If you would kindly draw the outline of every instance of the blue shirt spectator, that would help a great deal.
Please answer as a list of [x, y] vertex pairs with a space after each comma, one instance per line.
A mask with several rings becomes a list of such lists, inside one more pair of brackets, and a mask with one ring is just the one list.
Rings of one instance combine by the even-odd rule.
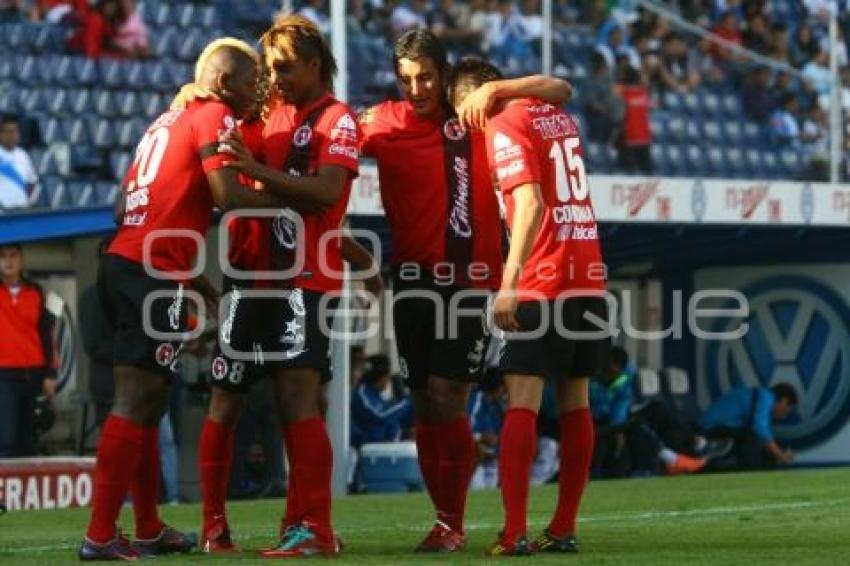
[[631, 407], [634, 376], [629, 372], [624, 370], [612, 380], [598, 378], [591, 381], [590, 388], [590, 404], [594, 421], [613, 426], [624, 424], [628, 419]]
[[777, 396], [769, 389], [765, 388], [754, 389], [745, 387], [739, 387], [728, 392], [713, 402], [701, 416], [699, 420], [699, 427], [707, 432], [718, 429], [734, 429], [739, 430], [750, 429], [764, 444], [774, 440], [772, 429], [773, 411]]
[[467, 407], [467, 413], [469, 416], [473, 432], [475, 435], [490, 434], [498, 436], [502, 426], [503, 420], [503, 409], [500, 396], [495, 398], [481, 389], [476, 389], [470, 397]]
[[378, 442], [391, 442], [401, 440], [406, 426], [412, 419], [412, 404], [408, 395], [398, 395], [392, 385], [387, 356], [375, 355], [367, 359], [362, 380], [355, 390], [351, 402], [351, 445], [358, 447], [365, 443]]

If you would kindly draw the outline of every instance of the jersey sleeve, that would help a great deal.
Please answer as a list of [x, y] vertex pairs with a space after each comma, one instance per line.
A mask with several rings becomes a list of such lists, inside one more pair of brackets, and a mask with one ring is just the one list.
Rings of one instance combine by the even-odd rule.
[[509, 107], [491, 120], [486, 129], [488, 162], [497, 179], [501, 191], [507, 194], [517, 187], [529, 183], [542, 184], [542, 177], [530, 129], [524, 112], [520, 112], [520, 107]]
[[377, 105], [364, 110], [358, 117], [358, 123], [361, 132], [360, 145], [359, 149], [362, 155], [374, 158], [376, 150], [375, 143], [378, 137], [382, 132], [382, 122], [381, 117], [382, 105]]
[[358, 161], [360, 141], [362, 134], [354, 115], [346, 108], [344, 111], [335, 114], [326, 123], [325, 129], [322, 133], [322, 140], [317, 161], [317, 167], [332, 165], [340, 166], [349, 171], [352, 177], [357, 177], [359, 169]]
[[214, 170], [222, 168], [226, 162], [232, 160], [232, 154], [221, 151], [219, 140], [227, 132], [237, 128], [237, 122], [233, 113], [226, 105], [219, 103], [205, 103], [193, 117], [193, 127], [195, 148], [199, 153], [204, 171], [208, 173]]

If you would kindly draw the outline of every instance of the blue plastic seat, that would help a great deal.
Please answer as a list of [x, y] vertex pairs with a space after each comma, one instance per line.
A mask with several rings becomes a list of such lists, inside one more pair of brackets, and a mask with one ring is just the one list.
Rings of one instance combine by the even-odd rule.
[[743, 144], [743, 135], [741, 123], [736, 120], [729, 120], [724, 123], [725, 134], [727, 138], [727, 145], [737, 146]]
[[176, 7], [172, 8], [169, 4], [164, 2], [159, 5], [151, 21], [155, 26], [159, 28], [174, 24], [174, 18], [176, 11]]
[[685, 120], [679, 117], [673, 117], [666, 121], [666, 128], [669, 140], [676, 142], [684, 141], [688, 135], [686, 131], [687, 127]]
[[153, 41], [152, 47], [155, 55], [160, 58], [164, 58], [172, 55], [176, 50], [176, 46], [178, 35], [176, 31], [172, 28], [169, 28], [161, 30], [158, 36]]
[[63, 123], [59, 119], [53, 118], [42, 118], [37, 121], [39, 130], [39, 135], [43, 143], [48, 144], [56, 142], [64, 142], [68, 141], [68, 136]]
[[702, 113], [702, 107], [701, 100], [698, 94], [694, 92], [690, 92], [681, 96], [682, 104], [684, 111], [688, 113], [689, 116], [694, 116]]
[[721, 104], [719, 96], [711, 92], [702, 92], [702, 106], [705, 113], [713, 118], [718, 117], [721, 113]]
[[112, 122], [107, 119], [99, 119], [89, 121], [90, 134], [93, 145], [99, 149], [111, 149], [115, 147], [116, 139], [114, 128]]
[[718, 146], [712, 145], [708, 147], [706, 154], [708, 164], [707, 168], [710, 176], [715, 177], [731, 177], [729, 167], [724, 155], [723, 150]]
[[98, 181], [94, 187], [94, 195], [92, 204], [96, 206], [111, 206], [119, 192], [119, 188], [117, 183], [109, 181]]
[[770, 150], [762, 151], [761, 160], [763, 172], [766, 178], [771, 179], [778, 179], [783, 177], [776, 153]]
[[126, 71], [126, 83], [122, 88], [129, 88], [133, 90], [145, 90], [150, 86], [157, 86], [151, 81], [150, 74], [151, 69], [150, 64], [136, 61], [129, 64]]
[[68, 208], [74, 205], [73, 201], [65, 183], [61, 179], [54, 178], [42, 182], [42, 189], [44, 192], [44, 198], [45, 202], [50, 208], [57, 209]]
[[658, 173], [664, 175], [669, 174], [668, 161], [665, 150], [665, 145], [656, 143], [651, 145], [650, 149], [650, 153], [653, 169]]
[[679, 112], [683, 109], [683, 104], [681, 98], [677, 92], [671, 91], [666, 91], [663, 96], [662, 104], [665, 109], [672, 112]]
[[689, 176], [705, 177], [708, 169], [706, 156], [702, 148], [698, 145], [688, 145], [685, 150], [687, 161]]
[[145, 122], [139, 119], [132, 119], [120, 125], [118, 129], [117, 144], [119, 147], [127, 149], [134, 148], [145, 133], [147, 126]]
[[75, 145], [71, 147], [70, 156], [72, 169], [77, 173], [92, 174], [97, 174], [102, 170], [103, 164], [101, 153], [96, 147], [85, 145]]
[[784, 150], [780, 152], [779, 157], [780, 164], [784, 175], [789, 178], [796, 178], [800, 174], [802, 167], [802, 161], [798, 153], [793, 150]]
[[68, 136], [68, 141], [73, 144], [80, 145], [90, 145], [90, 135], [85, 120], [82, 118], [75, 118], [66, 121], [65, 126]]
[[132, 161], [132, 153], [121, 151], [114, 151], [109, 153], [109, 167], [113, 178], [117, 180], [122, 180]]
[[739, 178], [747, 175], [747, 168], [744, 159], [743, 151], [739, 148], [735, 147], [730, 147], [725, 150], [726, 159], [729, 167], [730, 176], [734, 178]]
[[168, 101], [164, 99], [160, 94], [149, 92], [142, 94], [142, 110], [143, 114], [149, 121], [154, 119], [167, 110]]
[[710, 145], [725, 143], [721, 129], [720, 123], [714, 120], [708, 120], [702, 123], [702, 132], [706, 143]]
[[745, 152], [745, 161], [747, 165], [748, 172], [757, 178], [764, 178], [765, 174], [763, 170], [762, 161], [762, 154], [760, 150], [751, 146]]
[[737, 94], [729, 93], [722, 96], [722, 107], [727, 117], [732, 118], [738, 118], [741, 114], [741, 105]]
[[110, 59], [101, 59], [99, 62], [99, 75], [102, 86], [116, 89], [125, 87], [126, 83], [126, 65], [121, 61]]
[[79, 207], [88, 205], [92, 199], [94, 191], [94, 185], [92, 181], [76, 180], [70, 180], [66, 185], [68, 195], [66, 200], [70, 201], [72, 206]]
[[99, 116], [108, 117], [113, 117], [117, 115], [117, 110], [112, 92], [107, 90], [100, 90], [97, 95], [94, 103], [96, 112]]
[[94, 102], [95, 96], [92, 91], [84, 89], [73, 91], [71, 103], [71, 109], [74, 114], [81, 115], [89, 113], [94, 111], [95, 106]]
[[123, 118], [131, 118], [140, 114], [140, 108], [138, 96], [135, 92], [128, 91], [116, 93], [114, 98], [116, 105], [117, 115]]

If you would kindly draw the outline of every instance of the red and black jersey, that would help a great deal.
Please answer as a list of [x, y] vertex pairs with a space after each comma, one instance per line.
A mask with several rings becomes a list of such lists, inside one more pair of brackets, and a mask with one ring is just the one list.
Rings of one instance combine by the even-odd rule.
[[143, 251], [145, 238], [155, 238], [150, 243], [150, 261], [153, 267], [163, 272], [190, 271], [198, 251], [197, 242], [186, 235], [193, 233], [203, 238], [210, 225], [214, 203], [206, 175], [210, 171], [223, 167], [231, 154], [219, 151], [219, 138], [227, 131], [236, 127], [236, 120], [229, 106], [217, 101], [194, 101], [185, 108], [172, 110], [162, 115], [153, 122], [138, 145], [134, 160], [123, 181], [125, 209], [122, 225], [107, 252], [140, 263], [144, 262]]
[[[295, 287], [318, 292], [328, 292], [340, 289], [343, 266], [340, 237], [322, 238], [330, 231], [340, 229], [347, 209], [352, 183], [359, 173], [358, 154], [360, 131], [353, 113], [349, 107], [328, 94], [301, 109], [291, 105], [282, 105], [273, 110], [264, 131], [262, 153], [263, 162], [269, 167], [297, 176], [313, 176], [324, 166], [340, 166], [349, 172], [342, 195], [332, 207], [320, 213], [302, 215], [304, 226], [304, 267], [292, 283]], [[289, 211], [272, 220], [270, 239], [272, 269], [286, 268], [285, 260], [275, 261], [293, 253], [296, 244], [295, 229]]]
[[56, 362], [53, 338], [53, 316], [46, 310], [44, 293], [39, 285], [23, 280], [17, 285], [9, 286], [0, 282], [0, 378], [2, 378], [4, 370], [34, 370], [43, 372], [47, 376], [55, 375]]
[[417, 116], [409, 102], [388, 101], [371, 108], [360, 118], [365, 138], [361, 148], [364, 155], [376, 158], [382, 199], [392, 235], [391, 263], [395, 266], [407, 263], [416, 263], [432, 269], [439, 265], [453, 265], [459, 287], [497, 288], [501, 277], [502, 252], [501, 245], [502, 225], [481, 134], [471, 136], [462, 130], [456, 118], [451, 116], [439, 121], [426, 120]]
[[[267, 218], [238, 217], [228, 224], [229, 243], [228, 256], [231, 267], [246, 271], [261, 271], [270, 269], [268, 259], [270, 251], [268, 246], [270, 223]], [[239, 124], [239, 129], [247, 148], [257, 160], [262, 161], [263, 132], [266, 124], [261, 120], [256, 120], [251, 122]], [[246, 187], [254, 187], [254, 180], [242, 174], [239, 179]]]
[[508, 104], [502, 111], [488, 121], [486, 128], [488, 155], [504, 199], [508, 224], [512, 224], [514, 212], [513, 190], [521, 185], [535, 184], [540, 186], [545, 209], [540, 229], [518, 285], [518, 292], [526, 290], [538, 292], [548, 298], [556, 298], [564, 291], [596, 291], [606, 288], [595, 217], [591, 201], [578, 128], [574, 120], [555, 106], [533, 99], [521, 99]]

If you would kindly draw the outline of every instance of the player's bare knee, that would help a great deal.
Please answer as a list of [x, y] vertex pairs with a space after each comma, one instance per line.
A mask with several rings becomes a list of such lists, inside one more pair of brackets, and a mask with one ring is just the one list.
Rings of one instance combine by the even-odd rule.
[[508, 402], [509, 408], [527, 409], [538, 413], [542, 401], [543, 391], [545, 384], [544, 380], [540, 377], [529, 375], [506, 375], [505, 381], [508, 397]]
[[583, 408], [589, 407], [589, 378], [566, 379], [558, 383], [557, 392], [559, 411], [563, 413]]
[[428, 382], [427, 390], [429, 401], [429, 420], [436, 422], [447, 422], [464, 415], [469, 392], [471, 388], [469, 384], [452, 381], [441, 378], [431, 377]]
[[217, 423], [231, 427], [235, 425], [241, 413], [244, 406], [244, 395], [232, 392], [217, 387], [213, 387], [208, 414], [210, 419]]

